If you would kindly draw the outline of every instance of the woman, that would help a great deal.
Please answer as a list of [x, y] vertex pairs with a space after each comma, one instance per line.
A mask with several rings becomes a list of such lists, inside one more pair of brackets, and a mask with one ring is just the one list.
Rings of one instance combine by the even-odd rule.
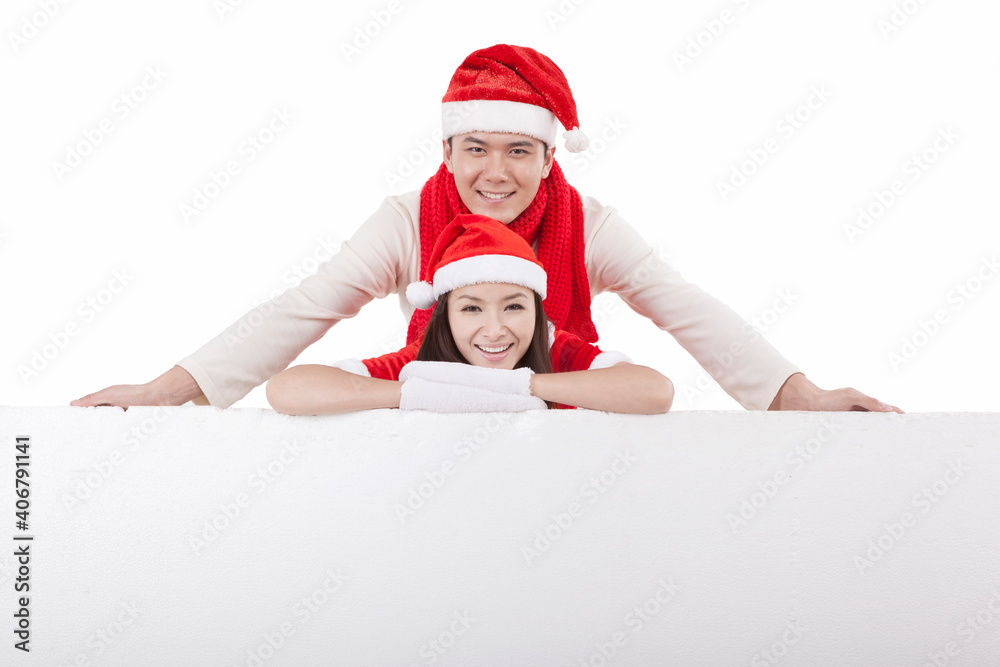
[[547, 276], [528, 243], [502, 223], [481, 215], [460, 214], [443, 230], [433, 248], [424, 281], [410, 284], [406, 291], [408, 300], [419, 310], [433, 309], [422, 337], [396, 353], [363, 361], [347, 360], [334, 367], [311, 365], [293, 367], [272, 377], [267, 386], [267, 397], [274, 410], [290, 414], [320, 414], [379, 408], [421, 409], [445, 412], [539, 410], [556, 404], [608, 411], [649, 414], [669, 411], [674, 390], [670, 380], [651, 368], [635, 365], [620, 353], [604, 352], [573, 334], [553, 328], [543, 310]]

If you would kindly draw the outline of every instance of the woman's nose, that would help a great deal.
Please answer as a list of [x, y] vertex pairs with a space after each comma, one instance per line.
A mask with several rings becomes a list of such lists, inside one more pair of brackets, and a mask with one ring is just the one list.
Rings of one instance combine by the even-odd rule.
[[499, 339], [505, 334], [506, 328], [502, 318], [496, 313], [491, 313], [487, 315], [487, 319], [484, 328], [484, 334], [491, 339]]

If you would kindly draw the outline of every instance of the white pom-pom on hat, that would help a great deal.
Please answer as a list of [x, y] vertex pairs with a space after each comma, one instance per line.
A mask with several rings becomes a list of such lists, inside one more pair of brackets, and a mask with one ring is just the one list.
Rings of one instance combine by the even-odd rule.
[[425, 281], [418, 281], [408, 284], [406, 291], [406, 297], [408, 301], [414, 308], [423, 310], [432, 307], [437, 300], [434, 296], [434, 289], [432, 285]]
[[564, 133], [565, 143], [567, 150], [574, 153], [584, 152], [589, 146], [589, 139], [585, 133], [578, 128], [574, 128]]

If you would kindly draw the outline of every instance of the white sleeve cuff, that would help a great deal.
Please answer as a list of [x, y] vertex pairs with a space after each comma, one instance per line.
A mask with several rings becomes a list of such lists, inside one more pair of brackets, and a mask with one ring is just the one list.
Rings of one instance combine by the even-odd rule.
[[420, 377], [411, 377], [402, 383], [399, 409], [404, 410], [423, 410], [437, 412], [459, 413], [470, 412], [515, 412], [547, 409], [546, 403], [538, 397], [503, 393], [480, 388], [431, 381]]
[[517, 395], [530, 396], [530, 376], [534, 373], [528, 366], [513, 370], [474, 366], [470, 364], [454, 362], [412, 361], [402, 368], [399, 374], [400, 381], [406, 381], [412, 378], [420, 378], [433, 382], [455, 385]]
[[367, 368], [361, 360], [354, 358], [347, 359], [343, 359], [331, 365], [333, 367], [341, 369], [353, 374], [367, 377], [371, 377], [371, 376]]
[[623, 353], [615, 351], [603, 351], [596, 356], [590, 364], [589, 369], [594, 369], [607, 368], [622, 362], [633, 363], [632, 359]]

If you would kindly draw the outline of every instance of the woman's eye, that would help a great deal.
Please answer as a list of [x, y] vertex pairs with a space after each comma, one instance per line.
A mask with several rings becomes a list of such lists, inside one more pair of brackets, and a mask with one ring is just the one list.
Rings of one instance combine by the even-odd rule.
[[468, 305], [470, 306], [463, 307], [462, 311], [465, 312], [475, 312], [479, 310], [479, 306]]
[[508, 309], [524, 310], [525, 309], [523, 305], [519, 304], [510, 304], [509, 306], [508, 304]]

